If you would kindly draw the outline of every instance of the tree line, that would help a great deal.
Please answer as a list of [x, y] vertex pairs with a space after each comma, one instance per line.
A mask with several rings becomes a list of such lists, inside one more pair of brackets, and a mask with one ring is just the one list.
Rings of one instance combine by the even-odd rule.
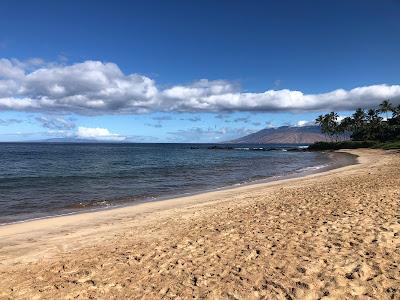
[[356, 109], [352, 116], [339, 119], [339, 115], [335, 112], [331, 112], [317, 117], [315, 123], [321, 127], [321, 131], [332, 141], [337, 141], [349, 138], [354, 141], [378, 141], [382, 142], [400, 139], [400, 105], [394, 106], [389, 100], [385, 100], [380, 104], [378, 108], [372, 108], [367, 110], [360, 108]]

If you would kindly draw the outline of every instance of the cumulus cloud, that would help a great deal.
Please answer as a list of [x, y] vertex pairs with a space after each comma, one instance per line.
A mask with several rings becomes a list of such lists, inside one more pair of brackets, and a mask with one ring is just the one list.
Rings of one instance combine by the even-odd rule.
[[122, 141], [126, 139], [127, 138], [118, 134], [112, 133], [107, 129], [105, 128], [101, 128], [95, 127], [97, 128], [84, 127], [80, 126], [77, 131], [76, 133], [76, 137], [84, 139], [88, 139], [110, 141]]
[[11, 61], [7, 59], [2, 58], [1, 60], [0, 58], [0, 78], [12, 79], [17, 78], [22, 78], [26, 75], [25, 74], [24, 70], [16, 64]]
[[128, 113], [138, 113], [150, 111], [158, 106], [158, 91], [152, 79], [136, 74], [124, 75], [117, 65], [110, 63], [104, 63], [97, 61], [88, 61], [67, 66], [61, 65], [48, 65], [40, 67], [31, 72], [27, 72], [23, 64], [14, 62], [3, 58], [0, 62], [0, 109], [7, 110], [73, 112], [83, 114]]
[[[315, 120], [300, 120], [294, 125], [298, 127], [309, 126], [314, 126], [316, 125]], [[343, 116], [339, 115], [337, 119], [337, 123], [339, 123], [345, 118], [347, 117], [345, 116]]]
[[349, 90], [339, 89], [324, 93], [314, 94], [306, 94], [300, 91], [284, 89], [259, 92], [242, 92], [237, 84], [223, 80], [211, 80], [203, 79], [189, 84], [172, 86], [164, 89], [158, 88], [154, 80], [146, 76], [138, 74], [124, 74], [116, 64], [110, 62], [88, 61], [67, 65], [62, 65], [55, 63], [46, 63], [39, 59], [22, 62], [14, 59], [4, 59], [0, 60], [0, 110], [36, 111], [43, 112], [72, 113], [91, 115], [106, 114], [133, 114], [149, 112], [211, 112], [256, 111], [264, 112], [287, 111], [296, 112], [309, 111], [352, 110], [358, 107], [371, 107], [375, 106], [384, 99], [389, 99], [395, 104], [400, 104], [400, 85], [387, 85], [383, 84], [358, 87]]
[[299, 120], [296, 125], [299, 127], [308, 126], [315, 125], [315, 122], [314, 121], [300, 120]]
[[[175, 106], [176, 110], [188, 110], [188, 102], [191, 108], [200, 111], [262, 111], [266, 112], [281, 111], [290, 111], [294, 112], [309, 111], [334, 110], [352, 110], [358, 107], [373, 107], [385, 99], [390, 99], [395, 104], [400, 103], [400, 85], [371, 85], [373, 86], [359, 87], [348, 91], [341, 89], [335, 90], [331, 92], [318, 94], [304, 94], [300, 91], [282, 90], [271, 90], [261, 93], [227, 93], [215, 95], [209, 95], [202, 97], [193, 97], [188, 99], [185, 104]], [[185, 102], [184, 95], [178, 98], [176, 103], [181, 103]]]

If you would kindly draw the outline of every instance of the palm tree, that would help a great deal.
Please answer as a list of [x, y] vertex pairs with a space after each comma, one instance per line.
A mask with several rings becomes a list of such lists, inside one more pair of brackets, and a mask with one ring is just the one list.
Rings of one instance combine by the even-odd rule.
[[388, 112], [393, 110], [393, 107], [390, 101], [388, 100], [384, 100], [379, 106], [379, 111], [383, 113], [386, 113], [386, 122], [388, 119]]
[[368, 109], [366, 116], [366, 119], [368, 123], [371, 123], [374, 118], [376, 118], [377, 110], [373, 109]]
[[331, 140], [332, 139], [334, 135], [335, 137], [336, 142], [338, 138], [338, 125], [337, 120], [339, 116], [338, 115], [336, 112], [332, 112], [330, 113], [325, 115], [327, 126], [327, 130], [328, 134], [331, 136]]
[[331, 112], [331, 113], [323, 115], [318, 116], [315, 121], [316, 124], [320, 125], [321, 129], [321, 131], [326, 135], [324, 136], [329, 136], [332, 141], [333, 137], [333, 136], [337, 134], [337, 122], [338, 114], [334, 112]]
[[368, 128], [368, 132], [367, 133], [368, 139], [373, 140], [379, 139], [379, 132], [382, 131], [382, 118], [379, 114], [380, 110], [378, 109], [369, 109], [367, 113]]
[[316, 118], [315, 123], [318, 124], [321, 128], [322, 133], [324, 133], [325, 137], [326, 140], [327, 138], [328, 128], [327, 123], [328, 125], [328, 119], [327, 121], [326, 115], [320, 115]]
[[359, 140], [360, 140], [364, 139], [364, 135], [366, 119], [366, 115], [365, 111], [361, 108], [357, 108], [354, 114], [352, 115], [353, 125], [354, 126], [352, 136], [351, 134], [352, 139]]
[[[315, 123], [320, 125], [323, 133], [330, 137], [330, 141], [336, 140], [351, 133], [350, 138], [354, 141], [362, 141], [371, 140], [384, 142], [393, 140], [400, 139], [400, 105], [394, 107], [389, 100], [385, 100], [380, 104], [379, 109], [370, 108], [367, 112], [363, 109], [359, 108], [355, 111], [351, 117], [346, 117], [338, 123], [338, 113], [332, 112], [318, 116], [315, 121]], [[386, 113], [387, 121], [383, 122], [382, 113]], [[388, 120], [388, 112], [392, 112], [392, 116]]]
[[352, 116], [354, 123], [358, 128], [364, 125], [365, 121], [366, 115], [364, 110], [360, 108], [357, 108], [355, 112]]
[[339, 133], [344, 134], [344, 138], [346, 138], [350, 135], [348, 133], [353, 131], [353, 127], [354, 123], [352, 118], [350, 117], [344, 117], [346, 118], [342, 119], [338, 127], [338, 129]]
[[400, 104], [396, 107], [392, 108], [392, 113], [393, 111], [392, 118], [395, 119], [400, 118]]
[[346, 118], [342, 119], [341, 124], [343, 128], [347, 131], [351, 131], [352, 130], [353, 120], [351, 117], [344, 117]]
[[322, 127], [323, 122], [324, 120], [324, 116], [322, 115], [320, 115], [315, 119], [315, 123]]

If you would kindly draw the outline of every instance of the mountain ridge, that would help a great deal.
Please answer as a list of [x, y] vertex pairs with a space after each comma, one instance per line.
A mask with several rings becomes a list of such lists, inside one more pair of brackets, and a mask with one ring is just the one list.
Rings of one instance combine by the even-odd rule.
[[266, 128], [256, 132], [237, 139], [231, 140], [226, 143], [261, 144], [280, 144], [278, 143], [287, 144], [310, 144], [319, 141], [326, 141], [326, 137], [321, 131], [320, 126], [311, 125], [309, 126], [284, 126], [273, 128]]

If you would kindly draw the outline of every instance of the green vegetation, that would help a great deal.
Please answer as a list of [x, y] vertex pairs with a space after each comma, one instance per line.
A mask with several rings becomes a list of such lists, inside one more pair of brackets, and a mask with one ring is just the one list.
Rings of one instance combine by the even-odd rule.
[[371, 148], [394, 149], [400, 148], [400, 105], [395, 107], [389, 100], [385, 100], [380, 104], [378, 109], [370, 109], [366, 110], [359, 108], [355, 111], [351, 117], [346, 117], [339, 121], [339, 117], [337, 113], [333, 112], [324, 115], [320, 115], [315, 121], [320, 126], [322, 131], [331, 142], [319, 142], [315, 143], [308, 148], [311, 150], [326, 150], [330, 149], [334, 150], [338, 149]]
[[373, 141], [341, 141], [339, 142], [317, 142], [309, 146], [308, 150], [333, 150], [346, 149], [367, 148], [371, 148], [375, 147], [378, 143]]
[[388, 142], [366, 141], [350, 141], [328, 142], [317, 142], [309, 146], [308, 150], [315, 151], [330, 150], [349, 149], [366, 148], [383, 149], [387, 150], [392, 149], [400, 149], [400, 140]]
[[400, 140], [395, 141], [391, 142], [380, 143], [374, 146], [374, 148], [378, 148], [387, 150], [392, 149], [400, 149]]

